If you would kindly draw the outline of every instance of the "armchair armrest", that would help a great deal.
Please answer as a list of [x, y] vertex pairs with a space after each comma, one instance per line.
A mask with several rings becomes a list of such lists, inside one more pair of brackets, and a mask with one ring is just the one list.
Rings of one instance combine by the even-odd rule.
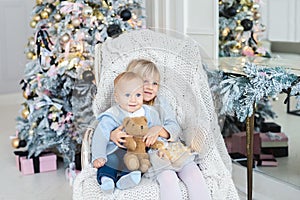
[[94, 133], [94, 131], [98, 123], [98, 120], [94, 120], [90, 126], [89, 126], [84, 134], [82, 139], [81, 154], [81, 166], [83, 170], [85, 168], [90, 164], [91, 160], [91, 145], [92, 137]]

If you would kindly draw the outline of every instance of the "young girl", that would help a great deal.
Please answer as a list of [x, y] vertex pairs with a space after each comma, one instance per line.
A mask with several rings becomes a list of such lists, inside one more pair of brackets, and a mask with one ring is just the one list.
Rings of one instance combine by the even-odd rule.
[[[144, 138], [147, 146], [151, 145], [160, 137], [167, 139], [170, 142], [178, 141], [181, 129], [176, 120], [175, 115], [170, 106], [162, 97], [157, 97], [158, 89], [159, 89], [160, 75], [156, 66], [153, 62], [143, 59], [137, 59], [139, 60], [134, 60], [128, 65], [127, 70], [137, 73], [144, 79], [144, 95], [143, 99], [145, 104], [152, 105], [158, 110], [163, 126], [155, 126], [149, 129], [148, 133]], [[200, 199], [211, 199], [209, 193], [206, 183], [200, 170], [194, 161], [188, 156], [186, 160], [180, 167], [167, 166], [162, 166], [156, 177], [160, 187], [160, 200], [166, 200], [171, 199], [178, 200], [182, 199], [181, 191], [179, 185], [178, 177], [184, 182], [187, 188], [189, 196], [189, 199], [193, 200]], [[121, 131], [123, 127], [119, 126], [115, 131], [111, 132], [111, 140], [119, 146], [125, 141], [121, 138], [127, 135]]]

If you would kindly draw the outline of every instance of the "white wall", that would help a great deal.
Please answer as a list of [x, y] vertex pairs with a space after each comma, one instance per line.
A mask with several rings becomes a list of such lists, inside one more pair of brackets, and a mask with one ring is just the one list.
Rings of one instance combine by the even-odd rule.
[[267, 36], [268, 38], [268, 8], [269, 0], [264, 0], [261, 4], [260, 10], [261, 18], [260, 17], [261, 22], [265, 27], [266, 25], [266, 29], [264, 33], [261, 38], [263, 40], [268, 40]]
[[263, 24], [265, 24], [267, 29], [267, 39], [271, 41], [287, 42], [291, 42], [298, 43], [300, 42], [300, 11], [299, 13], [300, 5], [300, 0], [264, 0], [262, 7], [262, 16]]
[[195, 40], [203, 47], [203, 51], [202, 55], [207, 63], [208, 64], [217, 63], [218, 55], [218, 0], [212, 0], [208, 1], [206, 0], [146, 0], [146, 12], [148, 17], [147, 20], [147, 25], [152, 27], [176, 31], [178, 33], [182, 34]]
[[202, 55], [214, 60], [218, 60], [218, 5], [217, 1], [211, 0], [213, 1], [201, 0], [187, 0], [187, 7], [186, 12], [187, 10], [186, 25], [186, 34], [192, 37], [200, 43], [203, 47], [207, 55]]
[[25, 46], [27, 42], [27, 38], [31, 35], [30, 34], [31, 29], [29, 25], [29, 17], [35, 1], [31, 0], [0, 0], [1, 7], [0, 8], [0, 25], [1, 29], [0, 34], [0, 94], [7, 93], [12, 93], [21, 92], [20, 88], [19, 83], [21, 79], [27, 62], [24, 53]]
[[[172, 30], [192, 38], [199, 42], [202, 46], [204, 51], [203, 56], [206, 60], [216, 62], [218, 55], [218, 40], [217, 35], [218, 23], [217, 19], [218, 13], [218, 4], [217, 0], [146, 0], [147, 23], [149, 26]], [[32, 36], [33, 30], [29, 27], [30, 15], [35, 4], [35, 0], [0, 0], [0, 25], [1, 29], [0, 34], [0, 94], [7, 93], [17, 93], [22, 91], [19, 83], [24, 74], [25, 64], [29, 61], [25, 58], [24, 49], [25, 49], [28, 37]]]

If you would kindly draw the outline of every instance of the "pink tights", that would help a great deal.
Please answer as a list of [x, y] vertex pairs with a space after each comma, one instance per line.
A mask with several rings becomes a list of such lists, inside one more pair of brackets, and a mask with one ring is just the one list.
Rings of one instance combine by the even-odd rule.
[[176, 172], [172, 170], [166, 170], [159, 174], [157, 178], [158, 182], [160, 186], [160, 200], [181, 200], [182, 198], [181, 191], [179, 185], [179, 181], [178, 177], [184, 182], [187, 188], [189, 197], [190, 200], [194, 200], [198, 199], [205, 200], [210, 200], [211, 198], [209, 194], [209, 191], [202, 175], [201, 171], [195, 163], [190, 163], [183, 167], [181, 171], [176, 174]]

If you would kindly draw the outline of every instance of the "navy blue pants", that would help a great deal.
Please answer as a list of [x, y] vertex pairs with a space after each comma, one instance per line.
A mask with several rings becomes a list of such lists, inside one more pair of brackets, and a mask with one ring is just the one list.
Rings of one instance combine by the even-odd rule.
[[122, 149], [118, 149], [118, 150], [114, 152], [114, 153], [107, 156], [107, 161], [103, 167], [98, 168], [97, 173], [97, 180], [100, 185], [101, 183], [101, 178], [104, 176], [111, 178], [115, 183], [123, 176], [129, 173], [130, 172], [125, 165], [123, 159], [126, 152], [126, 150]]

